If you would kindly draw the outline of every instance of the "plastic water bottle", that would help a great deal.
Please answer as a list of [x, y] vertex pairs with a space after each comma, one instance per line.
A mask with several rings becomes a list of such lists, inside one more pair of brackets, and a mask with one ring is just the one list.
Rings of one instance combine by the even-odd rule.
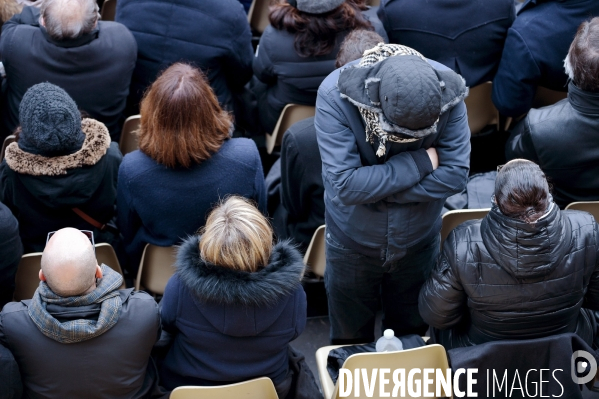
[[401, 341], [396, 337], [394, 335], [394, 331], [391, 329], [386, 329], [383, 336], [378, 339], [376, 343], [376, 352], [386, 352], [399, 351], [403, 350], [403, 346]]

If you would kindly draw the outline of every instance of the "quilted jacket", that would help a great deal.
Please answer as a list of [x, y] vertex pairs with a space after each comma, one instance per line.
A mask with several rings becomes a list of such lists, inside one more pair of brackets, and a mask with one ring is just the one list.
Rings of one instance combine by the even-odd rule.
[[583, 307], [593, 310], [599, 309], [599, 227], [590, 214], [576, 211], [560, 211], [556, 205], [534, 225], [504, 216], [495, 205], [485, 219], [466, 222], [453, 230], [444, 244], [442, 254], [436, 267], [420, 292], [419, 303], [420, 314], [429, 325], [437, 329], [463, 331], [472, 345], [500, 339], [533, 339], [560, 333], [577, 332], [588, 344], [592, 339], [591, 322], [580, 312]]

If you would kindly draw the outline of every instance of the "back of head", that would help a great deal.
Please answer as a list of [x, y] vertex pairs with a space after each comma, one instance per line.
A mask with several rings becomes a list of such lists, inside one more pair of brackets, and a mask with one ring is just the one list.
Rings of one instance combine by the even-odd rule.
[[97, 262], [94, 249], [87, 236], [74, 228], [65, 228], [58, 231], [51, 237], [42, 254], [41, 267], [42, 272], [50, 289], [56, 294], [63, 297], [76, 296], [81, 295], [95, 285]]
[[378, 34], [376, 32], [362, 29], [357, 29], [349, 33], [344, 40], [340, 48], [336, 61], [336, 68], [339, 68], [352, 61], [362, 58], [365, 51], [374, 47], [380, 43], [384, 43], [384, 39]]
[[99, 8], [95, 0], [44, 0], [41, 5], [41, 20], [51, 38], [58, 40], [63, 40], [74, 39], [91, 32], [96, 26], [99, 16], [98, 12]]
[[310, 57], [326, 55], [331, 53], [335, 47], [338, 33], [357, 29], [373, 29], [372, 25], [362, 14], [362, 1], [356, 0], [277, 0], [271, 8], [269, 17], [271, 25], [278, 30], [284, 30], [295, 35], [294, 47], [297, 54], [302, 57]]
[[232, 122], [231, 117], [221, 109], [217, 98], [203, 73], [198, 69], [184, 63], [175, 63], [160, 75], [144, 95], [141, 105], [141, 128], [139, 134], [139, 147], [141, 151], [159, 163], [171, 168], [181, 166], [186, 168], [205, 160], [218, 150], [228, 137]]
[[205, 226], [201, 231], [200, 250], [203, 261], [227, 268], [249, 272], [255, 272], [268, 264], [273, 245], [273, 234], [272, 229], [267, 220], [258, 210], [244, 198], [234, 196], [229, 198], [210, 213]]
[[567, 56], [564, 63], [565, 70], [569, 77], [577, 87], [583, 90], [591, 92], [599, 92], [599, 16], [589, 21], [583, 22], [579, 27], [576, 35], [571, 45]]
[[509, 217], [519, 219], [533, 225], [548, 209], [550, 198], [550, 191], [548, 182], [544, 174], [538, 165], [530, 161], [522, 159], [515, 159], [504, 165], [498, 173], [495, 182], [495, 201], [502, 213]]

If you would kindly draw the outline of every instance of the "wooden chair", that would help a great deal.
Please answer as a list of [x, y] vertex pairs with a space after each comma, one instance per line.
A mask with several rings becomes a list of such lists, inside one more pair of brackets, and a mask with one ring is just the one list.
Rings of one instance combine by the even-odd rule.
[[117, 4], [117, 0], [105, 0], [103, 4], [100, 12], [102, 21], [115, 21], [116, 10]]
[[176, 251], [175, 247], [163, 247], [147, 244], [144, 249], [137, 276], [135, 286], [136, 291], [142, 289], [154, 295], [163, 295], [167, 282], [174, 273], [175, 269], [174, 266], [176, 258]]
[[380, 6], [380, 0], [368, 0], [367, 3], [370, 6]]
[[473, 209], [453, 210], [448, 212], [444, 214], [442, 218], [441, 241], [441, 247], [451, 231], [459, 225], [469, 220], [472, 220], [484, 218], [490, 210], [490, 207], [485, 209]]
[[170, 395], [170, 399], [235, 399], [239, 398], [248, 399], [278, 399], [278, 395], [272, 382], [268, 377], [262, 377], [239, 383], [221, 386], [183, 386], [174, 389]]
[[282, 142], [282, 138], [285, 132], [295, 123], [304, 119], [306, 119], [315, 115], [315, 106], [309, 106], [293, 104], [287, 104], [281, 113], [272, 134], [266, 134], [266, 146], [268, 154], [272, 153], [275, 147], [279, 147]]
[[269, 12], [270, 0], [253, 0], [248, 13], [248, 21], [251, 28], [254, 33], [261, 35], [269, 24]]
[[[406, 371], [406, 382], [409, 371], [414, 368], [420, 369], [429, 368], [438, 368], [444, 371], [449, 368], [446, 352], [442, 345], [434, 344], [416, 348], [395, 352], [375, 353], [371, 352], [351, 355], [344, 363], [343, 368], [353, 370], [358, 368], [367, 370], [367, 375], [372, 375], [372, 369], [389, 368], [391, 371], [403, 367]], [[338, 384], [333, 384], [326, 368], [328, 355], [331, 350], [341, 346], [337, 345], [319, 348], [316, 353], [316, 360], [325, 399], [335, 399], [339, 398], [339, 388]], [[379, 378], [377, 378], [374, 389], [375, 397], [379, 397]], [[352, 396], [350, 397], [367, 398], [366, 393], [362, 386], [360, 390], [360, 396]], [[391, 392], [394, 385], [390, 375], [389, 378], [390, 382], [387, 386], [387, 392]], [[420, 380], [422, 385], [422, 374], [416, 374], [415, 381]], [[430, 391], [436, 391], [436, 385], [431, 385]], [[408, 393], [406, 386], [406, 394]]]
[[138, 149], [138, 141], [137, 134], [140, 128], [140, 115], [134, 115], [127, 118], [123, 125], [119, 142], [119, 146], [122, 154], [125, 155], [129, 153]]
[[567, 97], [567, 92], [556, 91], [544, 87], [538, 86], [533, 103], [532, 108], [538, 108], [551, 105]]
[[3, 159], [4, 161], [6, 149], [10, 143], [17, 141], [16, 140], [16, 136], [14, 135], [8, 135], [4, 140], [1, 149], [0, 157], [0, 161], [1, 163]]
[[[18, 301], [32, 298], [34, 293], [38, 287], [40, 282], [39, 277], [39, 271], [41, 267], [41, 262], [42, 252], [23, 254], [17, 270], [15, 281], [15, 291], [13, 297], [15, 301]], [[105, 264], [122, 275], [123, 273], [113, 248], [109, 243], [100, 243], [96, 245], [96, 256], [99, 264]], [[126, 288], [123, 280], [120, 290]]]
[[599, 222], [599, 201], [589, 201], [585, 202], [573, 202], [566, 206], [565, 210], [575, 210], [584, 211], [592, 214], [596, 221]]
[[492, 90], [492, 82], [485, 82], [470, 89], [469, 94], [466, 98], [465, 102], [467, 109], [469, 127], [472, 135], [479, 134], [487, 125], [494, 125], [498, 126], [499, 120], [499, 115], [498, 111], [494, 105], [491, 98]]
[[310, 269], [313, 273], [320, 277], [324, 277], [326, 267], [325, 246], [325, 234], [326, 226], [322, 224], [315, 232], [311, 240], [305, 255], [304, 258], [304, 262]]

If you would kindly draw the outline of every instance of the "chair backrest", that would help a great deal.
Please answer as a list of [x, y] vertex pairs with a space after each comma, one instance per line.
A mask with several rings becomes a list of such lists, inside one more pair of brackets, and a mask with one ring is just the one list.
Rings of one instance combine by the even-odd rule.
[[573, 202], [566, 206], [565, 210], [574, 210], [585, 211], [593, 215], [593, 216], [599, 224], [599, 201], [592, 201], [588, 202]]
[[134, 115], [127, 118], [123, 125], [119, 142], [119, 146], [122, 154], [125, 155], [129, 153], [138, 149], [138, 142], [137, 133], [140, 128], [140, 115]]
[[174, 266], [176, 258], [176, 247], [161, 247], [150, 244], [147, 244], [144, 249], [137, 276], [135, 287], [136, 291], [142, 289], [154, 295], [163, 295], [167, 282], [174, 273], [175, 269]]
[[5, 155], [6, 147], [7, 149], [8, 145], [17, 140], [15, 135], [8, 135], [4, 140], [1, 149], [0, 158], [0, 162], [4, 159]]
[[101, 20], [106, 21], [114, 21], [115, 19], [116, 12], [117, 0], [105, 0], [103, 4], [100, 12], [101, 16]]
[[494, 105], [491, 98], [492, 90], [492, 82], [485, 82], [469, 89], [469, 95], [464, 100], [467, 108], [468, 122], [470, 129], [472, 135], [476, 134], [483, 130], [488, 125], [497, 125], [499, 121], [499, 115], [498, 111]]
[[444, 214], [442, 218], [441, 241], [441, 247], [445, 240], [449, 235], [451, 231], [459, 225], [469, 220], [472, 220], [484, 218], [490, 210], [490, 207], [485, 209], [473, 209], [453, 210], [448, 212]]
[[266, 146], [268, 154], [271, 154], [275, 148], [281, 145], [284, 133], [295, 123], [311, 117], [315, 115], [315, 107], [311, 106], [292, 104], [287, 104], [281, 113], [272, 134], [266, 134]]
[[305, 255], [304, 258], [304, 264], [310, 267], [310, 270], [319, 277], [324, 277], [326, 267], [325, 246], [325, 234], [326, 226], [322, 225], [317, 228], [311, 240]]
[[269, 12], [270, 0], [253, 0], [248, 13], [248, 21], [252, 31], [260, 35], [261, 35], [269, 24]]
[[251, 399], [278, 399], [277, 393], [271, 380], [266, 377], [263, 377], [235, 384], [220, 386], [183, 386], [174, 389], [170, 395], [170, 399], [232, 399], [236, 398]]
[[[42, 252], [23, 254], [17, 270], [15, 281], [15, 291], [13, 297], [15, 301], [18, 301], [32, 298], [35, 291], [39, 285], [39, 271], [41, 267], [41, 262]], [[107, 243], [100, 243], [96, 245], [96, 256], [99, 264], [105, 264], [122, 275], [123, 274], [115, 252], [111, 245]], [[120, 289], [126, 288], [124, 281]]]
[[[446, 351], [443, 346], [436, 344], [395, 352], [371, 353], [363, 353], [351, 355], [344, 363], [343, 368], [350, 370], [353, 375], [355, 369], [366, 369], [369, 379], [372, 375], [372, 369], [378, 369], [387, 368], [391, 370], [391, 374], [387, 374], [386, 378], [390, 380], [388, 385], [386, 385], [386, 390], [389, 394], [393, 388], [392, 374], [394, 369], [405, 369], [405, 381], [406, 397], [410, 397], [407, 385], [408, 378], [408, 374], [411, 369], [418, 369], [422, 370], [426, 368], [439, 369], [445, 371], [449, 368]], [[352, 397], [367, 398], [363, 383], [361, 387], [359, 396], [355, 396], [355, 392], [352, 387]], [[374, 386], [374, 397], [378, 397], [380, 380], [377, 375]], [[340, 398], [339, 393], [339, 380], [336, 385], [332, 398], [335, 399]], [[436, 392], [436, 382], [433, 377], [433, 385], [429, 385], [429, 391]], [[420, 380], [420, 384], [422, 384], [422, 373], [414, 375], [414, 381]], [[416, 385], [412, 387], [414, 389]]]
[[367, 3], [370, 6], [380, 6], [380, 0], [368, 0]]
[[535, 95], [532, 106], [534, 108], [538, 108], [554, 104], [559, 101], [567, 97], [567, 92], [556, 91], [544, 87], [538, 86]]

